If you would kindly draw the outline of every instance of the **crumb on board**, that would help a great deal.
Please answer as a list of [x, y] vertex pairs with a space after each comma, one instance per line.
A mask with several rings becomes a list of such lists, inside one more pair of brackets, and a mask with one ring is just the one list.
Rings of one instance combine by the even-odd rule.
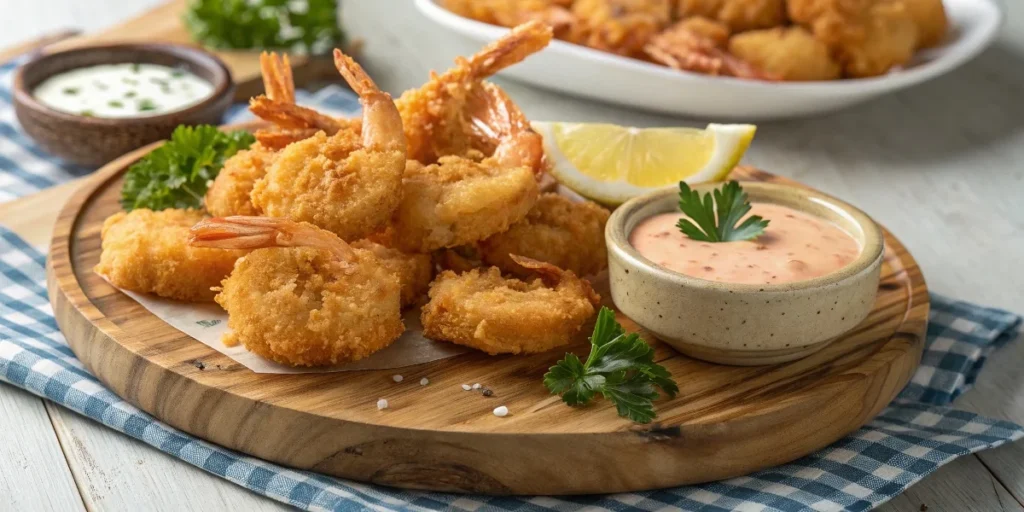
[[397, 374], [392, 377], [392, 380], [393, 378], [394, 382], [399, 383], [403, 381], [404, 379], [403, 375]]
[[505, 406], [499, 406], [493, 410], [493, 414], [496, 416], [500, 417], [504, 417], [508, 415], [509, 411], [507, 407]]
[[494, 394], [492, 390], [489, 388], [484, 388], [482, 391], [482, 396], [486, 397], [490, 397]]
[[464, 391], [469, 391], [473, 388], [470, 385], [466, 384], [462, 384], [461, 386]]
[[475, 383], [472, 385], [472, 389], [474, 390], [478, 390], [482, 387], [480, 383]]
[[428, 383], [429, 385], [429, 379], [425, 377], [424, 377], [420, 379], [419, 384], [422, 386], [426, 386]]
[[200, 370], [205, 370], [206, 366], [205, 365], [202, 361], [198, 360], [194, 360], [191, 364]]
[[377, 406], [378, 410], [383, 410], [388, 408], [389, 404], [387, 400], [383, 398], [380, 398], [377, 402]]

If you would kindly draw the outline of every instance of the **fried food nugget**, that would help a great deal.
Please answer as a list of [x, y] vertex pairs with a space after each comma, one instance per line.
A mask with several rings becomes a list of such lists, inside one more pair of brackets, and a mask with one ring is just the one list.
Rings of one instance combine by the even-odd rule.
[[838, 79], [841, 74], [841, 67], [832, 57], [827, 46], [815, 38], [804, 27], [792, 26], [745, 32], [735, 35], [729, 40], [728, 48], [731, 53], [766, 72], [788, 81], [827, 80]]
[[397, 278], [401, 289], [401, 303], [403, 307], [415, 304], [420, 298], [424, 296], [434, 275], [434, 266], [430, 254], [411, 254], [365, 239], [351, 243], [353, 249], [367, 251], [376, 256], [383, 266]]
[[472, 243], [505, 230], [525, 217], [536, 201], [539, 193], [533, 171], [528, 166], [507, 167], [494, 163], [492, 158], [477, 163], [461, 157], [449, 156], [440, 158], [439, 163], [425, 166], [413, 160], [408, 161], [403, 186], [402, 198], [388, 231], [396, 248], [411, 252], [425, 252]]
[[513, 27], [534, 20], [540, 21], [552, 27], [556, 37], [565, 37], [576, 20], [567, 8], [573, 2], [564, 0], [444, 0], [443, 4], [445, 8], [459, 15], [487, 23], [508, 27]]
[[240, 151], [225, 161], [221, 171], [207, 190], [205, 197], [205, 207], [209, 213], [215, 216], [248, 215], [258, 215], [258, 211], [252, 203], [250, 196], [255, 183], [264, 176], [278, 154], [275, 150], [268, 148], [257, 142], [248, 149]]
[[838, 59], [842, 64], [846, 75], [852, 77], [870, 77], [885, 74], [894, 67], [901, 66], [910, 61], [918, 44], [918, 33], [917, 26], [904, 5], [899, 3], [879, 3], [872, 6], [868, 12], [863, 40], [842, 43], [837, 48]]
[[195, 246], [254, 250], [238, 260], [233, 271], [224, 281], [216, 300], [228, 313], [230, 332], [223, 340], [226, 345], [242, 344], [249, 350], [267, 359], [292, 366], [321, 366], [356, 361], [390, 345], [405, 331], [400, 314], [401, 290], [395, 274], [369, 250], [355, 250], [333, 234], [309, 224], [261, 217], [230, 217], [204, 221], [192, 229], [189, 243]]
[[677, 26], [703, 37], [713, 42], [717, 47], [724, 48], [727, 46], [731, 31], [728, 26], [720, 22], [704, 17], [698, 16], [694, 16], [679, 21], [673, 27]]
[[571, 11], [578, 21], [569, 38], [570, 41], [596, 49], [620, 55], [638, 58], [645, 58], [644, 47], [653, 36], [669, 24], [672, 18], [672, 6], [670, 0], [576, 0], [572, 5]]
[[484, 263], [495, 266], [505, 272], [523, 275], [530, 275], [512, 259], [512, 255], [518, 255], [554, 265], [580, 276], [596, 274], [607, 267], [607, 252], [604, 235], [605, 225], [610, 215], [609, 211], [590, 201], [576, 202], [556, 193], [544, 193], [523, 220], [514, 224], [506, 231], [492, 236], [479, 243], [479, 250]]
[[948, 28], [948, 19], [942, 0], [901, 0], [911, 18], [917, 27], [919, 36], [918, 48], [929, 48], [939, 45], [945, 38]]
[[251, 193], [252, 202], [257, 209], [270, 216], [308, 222], [333, 232], [345, 240], [355, 240], [370, 235], [384, 226], [401, 200], [401, 183], [406, 160], [406, 142], [399, 113], [389, 95], [381, 91], [356, 62], [336, 49], [335, 62], [340, 73], [359, 95], [363, 108], [361, 136], [349, 131], [341, 131], [329, 137], [322, 131], [313, 137], [290, 144], [281, 151], [263, 178], [256, 182]]
[[600, 300], [587, 281], [577, 278], [572, 272], [564, 271], [552, 265], [513, 255], [513, 260], [539, 274], [542, 278], [529, 281], [503, 277], [497, 268], [476, 269], [460, 274], [445, 270], [431, 285], [429, 303], [424, 306], [421, 318], [426, 338], [444, 340], [478, 349], [492, 355], [501, 353], [524, 354], [543, 352], [570, 343], [586, 321], [592, 317]]
[[186, 301], [212, 301], [216, 293], [212, 291], [231, 271], [236, 260], [243, 252], [191, 247], [187, 244], [189, 228], [205, 217], [200, 210], [169, 209], [158, 211], [137, 208], [129, 213], [119, 212], [106, 219], [101, 232], [102, 248], [100, 259], [94, 270], [117, 287], [141, 293], [151, 293], [164, 297]]
[[786, 13], [785, 0], [677, 0], [675, 7], [675, 17], [684, 19], [693, 16], [699, 16], [715, 20], [724, 24], [733, 32], [740, 32], [749, 30], [769, 28], [784, 24], [786, 20]]

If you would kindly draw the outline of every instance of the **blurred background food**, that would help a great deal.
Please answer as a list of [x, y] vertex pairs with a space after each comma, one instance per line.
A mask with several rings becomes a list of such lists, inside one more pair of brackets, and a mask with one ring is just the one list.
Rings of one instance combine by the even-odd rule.
[[678, 69], [716, 75], [765, 80], [805, 81], [880, 76], [908, 63], [916, 51], [942, 44], [949, 26], [942, 0], [440, 0], [442, 5], [456, 14], [487, 23], [510, 27], [535, 18], [551, 25], [561, 40]]
[[193, 39], [207, 47], [218, 49], [277, 49], [302, 54], [325, 54], [335, 47], [344, 46], [345, 37], [337, 21], [338, 0], [191, 0], [183, 20]]

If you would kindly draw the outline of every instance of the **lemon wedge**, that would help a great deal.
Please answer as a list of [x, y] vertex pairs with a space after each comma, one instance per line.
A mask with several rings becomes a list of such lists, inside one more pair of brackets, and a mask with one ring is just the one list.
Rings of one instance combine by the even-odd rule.
[[618, 205], [633, 197], [683, 181], [691, 184], [723, 180], [740, 160], [752, 141], [757, 127], [750, 125], [709, 124], [705, 130], [691, 128], [635, 128], [606, 124], [533, 122], [531, 126], [543, 136], [546, 154], [552, 166], [551, 173], [559, 182], [585, 197], [607, 205]]

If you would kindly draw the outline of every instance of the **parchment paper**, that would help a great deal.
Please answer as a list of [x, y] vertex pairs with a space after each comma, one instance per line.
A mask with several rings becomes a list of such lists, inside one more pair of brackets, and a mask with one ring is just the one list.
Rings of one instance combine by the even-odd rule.
[[119, 289], [166, 323], [241, 364], [256, 373], [281, 374], [316, 373], [364, 370], [394, 369], [452, 357], [467, 352], [466, 348], [450, 343], [433, 341], [423, 337], [419, 308], [411, 308], [402, 317], [406, 327], [405, 333], [390, 346], [362, 360], [349, 364], [320, 368], [292, 367], [272, 362], [246, 350], [242, 345], [228, 347], [221, 342], [223, 334], [228, 331], [227, 323], [228, 313], [215, 303], [190, 303]]

